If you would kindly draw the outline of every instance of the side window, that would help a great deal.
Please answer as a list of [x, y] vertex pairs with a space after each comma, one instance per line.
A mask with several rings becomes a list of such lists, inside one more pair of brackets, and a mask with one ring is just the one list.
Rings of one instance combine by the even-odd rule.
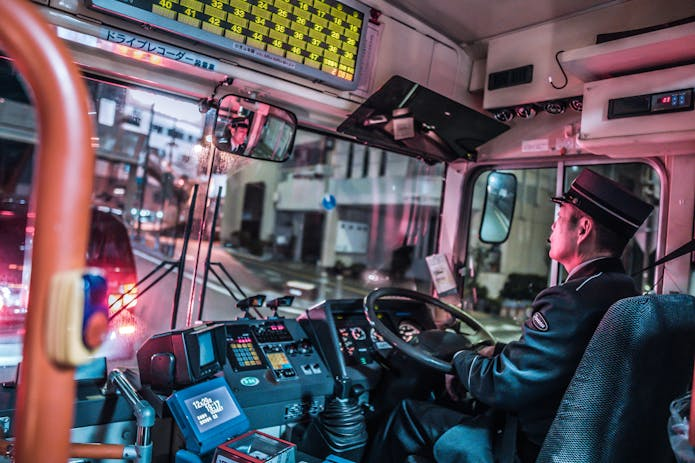
[[[619, 164], [581, 165], [567, 166], [563, 172], [554, 167], [542, 168], [501, 170], [515, 175], [517, 179], [516, 203], [508, 239], [500, 244], [485, 244], [480, 238], [481, 221], [489, 171], [484, 172], [475, 180], [468, 244], [466, 252], [464, 286], [464, 308], [484, 313], [500, 321], [499, 326], [504, 327], [497, 335], [502, 340], [515, 339], [519, 332], [519, 326], [529, 314], [530, 305], [536, 294], [544, 288], [562, 281], [567, 277], [563, 267], [553, 263], [548, 256], [548, 239], [555, 214], [555, 204], [549, 199], [559, 193], [556, 189], [558, 175], [564, 175], [563, 192], [584, 168], [589, 168], [618, 182], [630, 191], [658, 208], [661, 186], [657, 172], [647, 164], [637, 163], [624, 163]], [[657, 235], [658, 209], [655, 210], [627, 246], [622, 258], [626, 271], [632, 275], [638, 288], [644, 291], [651, 289], [654, 271], [640, 271], [654, 261]]]
[[548, 199], [554, 194], [556, 173], [555, 168], [502, 170], [517, 177], [516, 205], [508, 239], [500, 244], [488, 244], [480, 240], [481, 217], [485, 195], [488, 173], [484, 173], [477, 178], [474, 188], [472, 216], [466, 265], [467, 269], [464, 284], [464, 301], [467, 308], [488, 313], [493, 317], [508, 318], [520, 324], [525, 317], [525, 310], [537, 292], [548, 285], [550, 276], [550, 260], [547, 254], [547, 240], [553, 219], [554, 204]]

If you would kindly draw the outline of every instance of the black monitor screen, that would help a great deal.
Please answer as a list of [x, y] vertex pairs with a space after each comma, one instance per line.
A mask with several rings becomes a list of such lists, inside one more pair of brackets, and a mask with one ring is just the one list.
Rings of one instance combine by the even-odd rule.
[[225, 342], [224, 333], [224, 327], [221, 325], [213, 325], [211, 326], [201, 326], [189, 329], [184, 333], [183, 338], [185, 346], [186, 356], [186, 361], [191, 377], [191, 382], [195, 383], [207, 378], [220, 371], [226, 360], [224, 353]]
[[212, 337], [210, 332], [205, 332], [198, 336], [199, 356], [199, 362], [200, 366], [205, 366], [215, 361], [215, 351], [213, 346]]
[[168, 391], [200, 382], [211, 377], [222, 369], [226, 361], [225, 352], [225, 331], [223, 325], [202, 325], [195, 327], [180, 329], [154, 335], [144, 343], [137, 353], [138, 367], [142, 384], [151, 386], [157, 390]]

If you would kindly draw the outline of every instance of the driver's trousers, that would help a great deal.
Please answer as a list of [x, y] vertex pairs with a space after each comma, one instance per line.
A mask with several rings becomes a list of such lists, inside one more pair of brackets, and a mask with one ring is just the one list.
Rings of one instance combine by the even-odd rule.
[[[392, 412], [383, 428], [379, 430], [375, 439], [372, 443], [367, 463], [405, 463], [410, 456], [411, 461], [435, 461], [439, 463], [451, 462], [462, 463], [491, 463], [493, 459], [491, 434], [493, 426], [491, 417], [487, 415], [472, 416], [429, 402], [422, 402], [406, 399]], [[457, 432], [448, 434], [447, 431], [455, 428]]]

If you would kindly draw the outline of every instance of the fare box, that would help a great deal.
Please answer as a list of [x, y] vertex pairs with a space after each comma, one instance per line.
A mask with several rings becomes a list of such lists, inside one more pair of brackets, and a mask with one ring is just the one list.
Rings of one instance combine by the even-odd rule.
[[282, 440], [258, 431], [250, 431], [240, 436], [230, 440], [218, 446], [213, 457], [213, 463], [295, 463], [296, 445], [292, 443]]

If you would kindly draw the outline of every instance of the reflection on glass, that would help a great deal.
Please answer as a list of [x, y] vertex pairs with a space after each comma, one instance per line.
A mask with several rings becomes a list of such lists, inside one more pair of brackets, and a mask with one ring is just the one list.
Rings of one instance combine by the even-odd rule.
[[517, 177], [516, 202], [513, 216], [514, 230], [503, 243], [486, 243], [481, 240], [480, 232], [488, 191], [488, 173], [484, 173], [475, 180], [472, 204], [472, 219], [468, 233], [470, 237], [465, 256], [459, 258], [466, 264], [466, 273], [463, 283], [463, 300], [465, 309], [487, 313], [500, 329], [494, 333], [497, 338], [506, 342], [518, 339], [521, 325], [526, 318], [528, 309], [535, 295], [548, 284], [550, 273], [547, 242], [553, 220], [554, 203], [548, 199], [554, 195], [556, 183], [556, 168], [549, 168], [508, 170], [504, 172]]
[[[147, 252], [150, 260], [171, 258], [182, 231], [191, 186], [198, 178], [200, 140], [203, 133], [203, 118], [194, 102], [135, 87], [110, 83], [93, 78], [84, 79], [96, 113], [94, 118], [95, 154], [91, 216], [86, 265], [100, 268], [107, 277], [111, 319], [107, 336], [96, 356], [108, 357], [109, 361], [132, 362], [135, 350], [150, 334], [166, 327], [167, 313], [153, 314], [151, 303], [139, 299], [136, 283], [149, 269], [144, 270], [138, 253]], [[14, 380], [14, 367], [22, 358], [22, 338], [31, 273], [31, 248], [34, 226], [34, 212], [30, 209], [35, 163], [33, 154], [36, 141], [36, 125], [30, 101], [9, 61], [0, 60], [0, 105], [6, 111], [12, 107], [12, 114], [23, 114], [20, 131], [14, 128], [17, 122], [11, 118], [0, 121], [0, 149], [3, 161], [0, 172], [4, 185], [0, 199], [2, 221], [20, 225], [15, 234], [14, 227], [4, 234], [0, 251], [12, 272], [11, 279], [0, 271], [0, 309], [9, 299], [19, 301], [16, 310], [0, 310], [0, 381]]]
[[481, 222], [480, 235], [481, 241], [488, 243], [501, 243], [506, 240], [510, 232], [516, 199], [516, 177], [512, 174], [497, 172], [491, 172], [488, 176], [482, 223]]
[[[205, 288], [204, 320], [234, 319], [235, 300], [211, 274], [206, 286], [197, 283], [193, 296], [192, 283], [202, 281], [208, 241], [213, 236], [211, 259], [222, 264], [246, 294], [297, 295], [291, 307], [279, 307], [280, 316], [292, 317], [325, 298], [361, 298], [377, 286], [397, 286], [429, 292], [431, 281], [424, 258], [436, 251], [445, 165], [428, 165], [419, 160], [313, 131], [295, 131], [294, 119], [282, 110], [235, 97], [224, 98], [215, 136], [222, 138], [229, 124], [228, 142], [233, 144], [231, 128], [240, 128], [246, 145], [243, 156], [228, 155], [212, 148], [204, 136], [204, 117], [195, 101], [129, 85], [85, 79], [96, 110], [95, 128], [99, 141], [95, 162], [93, 202], [96, 209], [120, 217], [122, 233], [110, 233], [106, 244], [113, 245], [114, 255], [125, 256], [124, 247], [131, 245], [137, 276], [115, 279], [125, 292], [162, 262], [180, 259], [186, 222], [192, 216], [191, 242], [182, 261], [184, 294], [178, 311], [177, 326], [187, 324], [190, 300], [192, 318], [199, 316], [201, 288]], [[108, 357], [111, 366], [135, 366], [134, 352], [153, 334], [169, 329], [178, 274], [173, 271], [145, 293], [138, 293], [136, 306], [114, 319], [107, 344], [100, 354]], [[6, 181], [8, 200], [29, 202], [33, 176], [31, 154], [35, 140], [35, 123], [27, 116], [22, 140], [16, 142], [18, 127], [0, 123], [0, 138], [4, 151], [0, 174]], [[0, 381], [12, 381], [22, 350], [23, 312], [12, 321], [0, 312]], [[0, 97], [23, 114], [31, 114], [29, 99], [17, 96], [16, 72], [0, 72]], [[17, 271], [15, 286], [0, 285], [0, 296], [8, 297], [27, 289], [31, 270], [18, 253], [11, 263]], [[214, 181], [209, 198], [200, 192], [193, 202], [193, 190], [205, 191], [207, 181]], [[224, 154], [235, 168], [215, 170]], [[20, 224], [15, 242], [18, 251], [26, 226]], [[293, 155], [286, 163], [263, 162], [256, 159], [284, 160], [291, 149]], [[271, 315], [270, 308], [262, 307], [261, 315]]]
[[432, 166], [410, 158], [315, 132], [298, 130], [291, 158], [285, 163], [250, 163], [242, 169], [228, 174], [228, 189], [221, 211], [220, 238], [234, 258], [253, 268], [256, 264], [251, 259], [260, 259], [273, 271], [263, 273], [266, 288], [295, 295], [294, 309], [321, 298], [364, 297], [372, 288], [389, 285], [428, 290], [430, 278], [424, 258], [435, 251], [444, 169], [442, 165]]
[[258, 159], [282, 162], [289, 158], [292, 148], [296, 127], [296, 118], [291, 112], [268, 104], [230, 94], [225, 96], [220, 99], [214, 131], [215, 137], [215, 146], [222, 151]]

